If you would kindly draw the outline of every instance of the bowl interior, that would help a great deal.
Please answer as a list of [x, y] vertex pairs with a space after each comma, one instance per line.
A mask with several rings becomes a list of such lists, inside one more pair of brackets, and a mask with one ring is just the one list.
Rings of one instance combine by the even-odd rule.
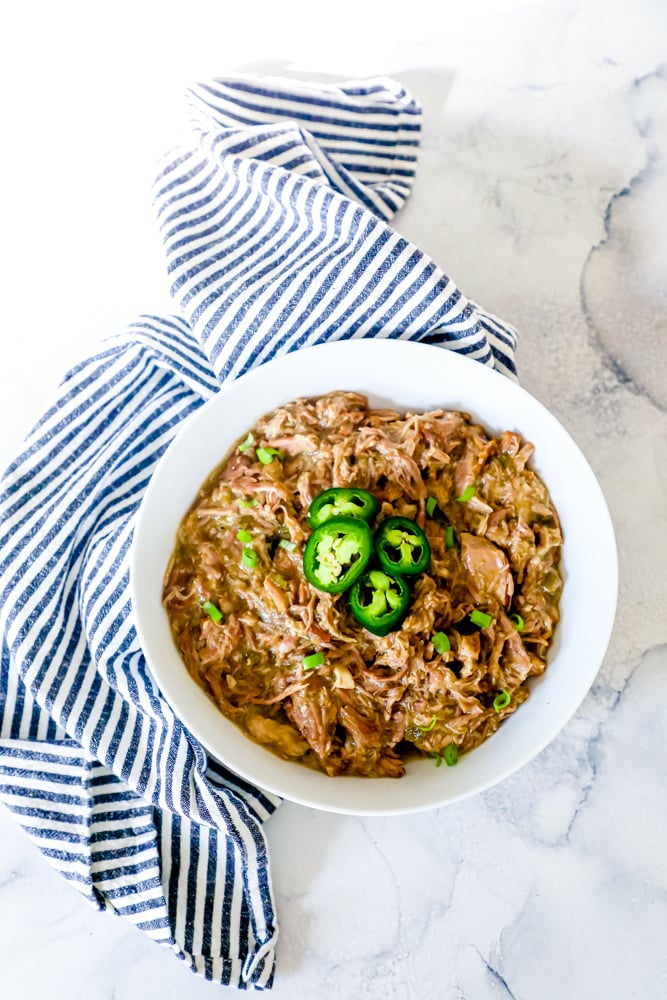
[[[131, 565], [132, 602], [140, 641], [150, 668], [162, 692], [184, 724], [212, 755], [252, 783], [299, 803], [331, 811], [361, 814], [403, 813], [436, 807], [485, 789], [521, 767], [549, 743], [577, 709], [593, 681], [604, 656], [613, 625], [617, 590], [617, 555], [611, 519], [597, 480], [578, 447], [552, 414], [533, 397], [504, 376], [442, 348], [400, 341], [354, 340], [315, 347], [281, 357], [228, 384], [187, 421], [159, 463], [146, 492], [135, 527]], [[372, 406], [386, 406], [402, 410], [459, 409], [467, 411], [493, 433], [514, 429], [536, 445], [533, 466], [545, 481], [560, 516], [564, 535], [561, 617], [545, 674], [532, 682], [531, 697], [483, 745], [461, 758], [455, 768], [435, 768], [431, 760], [410, 761], [403, 779], [334, 778], [281, 759], [249, 740], [218, 710], [188, 674], [172, 640], [161, 598], [163, 576], [174, 545], [177, 528], [200, 486], [231, 446], [261, 415], [296, 397], [319, 395], [336, 388], [366, 393]]]

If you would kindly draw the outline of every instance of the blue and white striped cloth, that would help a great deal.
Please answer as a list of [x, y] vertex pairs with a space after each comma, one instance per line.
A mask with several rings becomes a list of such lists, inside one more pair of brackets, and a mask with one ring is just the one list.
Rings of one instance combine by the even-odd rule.
[[514, 377], [515, 332], [465, 298], [434, 262], [386, 224], [411, 191], [420, 132], [420, 107], [396, 82], [383, 79], [329, 86], [235, 76], [199, 85], [190, 90], [191, 140], [166, 156], [155, 183], [155, 201], [178, 317], [143, 317], [69, 372], [51, 405], [3, 476], [0, 503], [0, 797], [52, 864], [94, 904], [124, 916], [207, 978], [242, 988], [268, 988], [273, 981], [277, 927], [263, 826], [279, 800], [248, 785], [211, 760], [178, 721], [154, 684], [137, 641], [128, 591], [128, 558], [135, 514], [155, 465], [185, 418], [219, 389], [220, 382], [284, 352], [332, 339], [379, 336], [439, 343]]

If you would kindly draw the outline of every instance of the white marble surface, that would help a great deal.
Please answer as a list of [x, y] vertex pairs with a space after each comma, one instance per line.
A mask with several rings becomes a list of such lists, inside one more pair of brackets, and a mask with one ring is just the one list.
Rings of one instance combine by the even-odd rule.
[[[65, 367], [94, 342], [142, 312], [170, 309], [148, 191], [154, 159], [171, 140], [175, 106], [186, 82], [236, 68], [349, 77], [385, 73], [399, 77], [425, 106], [423, 148], [415, 191], [395, 227], [430, 252], [468, 295], [516, 324], [522, 334], [519, 359], [521, 381], [563, 421], [589, 458], [605, 490], [619, 536], [621, 587], [617, 624], [606, 661], [589, 696], [560, 737], [531, 764], [493, 790], [461, 804], [412, 818], [362, 819], [331, 816], [286, 804], [267, 825], [281, 930], [275, 1000], [408, 1000], [429, 997], [439, 1000], [661, 1000], [667, 996], [667, 573], [667, 8], [662, 0], [470, 1], [453, 5], [338, 3], [314, 26], [312, 4], [120, 3], [105, 7], [64, 2], [13, 6], [3, 30], [2, 89], [3, 284], [0, 460], [4, 465]], [[165, 1000], [221, 996], [228, 991], [205, 983], [123, 921], [94, 912], [48, 867], [5, 811], [0, 808], [0, 993], [7, 1000]]]

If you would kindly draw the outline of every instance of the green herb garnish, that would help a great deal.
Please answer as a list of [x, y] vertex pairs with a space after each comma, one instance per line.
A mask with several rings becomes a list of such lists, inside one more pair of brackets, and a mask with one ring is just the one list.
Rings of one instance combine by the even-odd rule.
[[469, 616], [471, 622], [483, 629], [488, 628], [492, 621], [492, 617], [484, 612], [474, 609]]
[[258, 558], [257, 553], [250, 547], [244, 547], [242, 554], [242, 563], [249, 568], [253, 568], [257, 566]]
[[509, 706], [512, 697], [506, 689], [504, 689], [494, 698], [493, 705], [494, 710], [497, 714], [503, 709]]
[[463, 503], [467, 503], [475, 494], [475, 488], [473, 485], [469, 485], [464, 491], [461, 496], [455, 498], [457, 502]]
[[255, 441], [253, 434], [249, 432], [246, 438], [238, 447], [239, 452], [243, 453], [249, 448], [254, 445]]
[[210, 601], [207, 601], [202, 604], [202, 609], [206, 612], [213, 622], [217, 623], [222, 620], [223, 616], [218, 607]]
[[437, 653], [441, 655], [451, 650], [451, 646], [450, 641], [447, 635], [442, 632], [437, 632], [432, 636], [431, 640]]
[[279, 450], [271, 447], [266, 448], [260, 447], [256, 449], [256, 455], [258, 459], [262, 464], [267, 465], [271, 463], [274, 458], [282, 459], [283, 455]]
[[326, 658], [324, 652], [318, 652], [304, 657], [302, 661], [304, 669], [309, 670], [313, 669], [324, 664]]

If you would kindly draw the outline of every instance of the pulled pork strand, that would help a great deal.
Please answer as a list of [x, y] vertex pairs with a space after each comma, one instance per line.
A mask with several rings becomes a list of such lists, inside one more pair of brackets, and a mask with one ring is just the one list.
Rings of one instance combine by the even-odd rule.
[[[440, 756], [451, 743], [464, 753], [484, 742], [529, 695], [528, 679], [543, 672], [559, 613], [561, 532], [558, 516], [543, 482], [528, 465], [534, 446], [512, 430], [493, 438], [465, 412], [444, 410], [407, 414], [369, 409], [364, 396], [342, 391], [286, 404], [259, 420], [251, 430], [253, 446], [234, 449], [208, 479], [181, 523], [164, 582], [163, 597], [175, 642], [189, 672], [226, 716], [254, 740], [280, 756], [334, 775], [401, 777], [411, 756]], [[412, 605], [400, 629], [381, 638], [366, 631], [349, 612], [346, 594], [333, 595], [314, 590], [302, 574], [303, 551], [310, 533], [306, 515], [312, 499], [330, 486], [355, 486], [370, 490], [381, 502], [376, 524], [391, 516], [411, 517], [425, 529], [433, 553], [428, 570], [414, 581]], [[438, 653], [432, 637], [441, 632], [448, 636], [450, 648]], [[315, 652], [323, 652], [325, 661], [309, 671], [303, 663]], [[497, 709], [493, 703], [501, 691], [508, 691], [511, 702]], [[491, 619], [485, 628], [471, 622], [474, 610]], [[277, 452], [267, 464], [257, 458], [259, 447]], [[222, 616], [215, 622], [203, 608], [209, 601]], [[471, 487], [475, 490], [466, 503], [458, 499]]]

